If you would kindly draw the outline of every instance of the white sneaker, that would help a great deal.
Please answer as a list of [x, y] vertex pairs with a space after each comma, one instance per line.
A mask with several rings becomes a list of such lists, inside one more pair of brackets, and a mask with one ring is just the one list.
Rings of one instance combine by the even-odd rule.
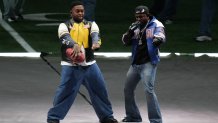
[[164, 21], [166, 22], [164, 23], [168, 25], [173, 23], [173, 21], [168, 19], [169, 20]]
[[199, 36], [194, 39], [199, 42], [208, 41], [212, 41], [212, 38], [208, 36]]
[[7, 21], [10, 22], [14, 22], [15, 20], [11, 18], [8, 18]]
[[18, 20], [15, 18], [10, 17], [5, 20], [8, 22], [14, 22]]

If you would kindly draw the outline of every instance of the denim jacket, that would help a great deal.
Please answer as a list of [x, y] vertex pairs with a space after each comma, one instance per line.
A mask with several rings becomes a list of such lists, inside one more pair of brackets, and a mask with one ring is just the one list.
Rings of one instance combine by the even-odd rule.
[[153, 43], [153, 39], [155, 38], [159, 38], [161, 41], [161, 43], [164, 43], [166, 41], [165, 37], [165, 33], [163, 24], [159, 21], [153, 16], [151, 16], [146, 28], [142, 35], [143, 36], [147, 37], [145, 38], [141, 38], [139, 35], [140, 31], [139, 27], [134, 30], [134, 34], [132, 35], [129, 34], [129, 32], [124, 33], [122, 39], [124, 45], [132, 45], [132, 60], [133, 62], [136, 54], [137, 47], [139, 46], [138, 43], [140, 39], [145, 39], [141, 41], [143, 41], [147, 42], [148, 53], [152, 64], [156, 64], [160, 61], [159, 54], [159, 46], [155, 46]]

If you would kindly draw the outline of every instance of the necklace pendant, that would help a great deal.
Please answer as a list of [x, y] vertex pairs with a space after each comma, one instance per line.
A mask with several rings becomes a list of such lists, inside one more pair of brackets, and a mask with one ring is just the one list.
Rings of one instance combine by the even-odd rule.
[[140, 39], [138, 43], [138, 45], [141, 45], [142, 44], [142, 40]]

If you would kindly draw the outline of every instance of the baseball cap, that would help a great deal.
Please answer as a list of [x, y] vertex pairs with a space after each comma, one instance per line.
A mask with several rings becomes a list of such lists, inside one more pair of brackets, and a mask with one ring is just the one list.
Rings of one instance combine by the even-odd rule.
[[70, 9], [71, 9], [75, 6], [79, 5], [83, 5], [83, 2], [79, 1], [72, 1], [71, 4]]
[[149, 14], [149, 10], [147, 6], [141, 5], [137, 6], [135, 9], [135, 13], [138, 14]]

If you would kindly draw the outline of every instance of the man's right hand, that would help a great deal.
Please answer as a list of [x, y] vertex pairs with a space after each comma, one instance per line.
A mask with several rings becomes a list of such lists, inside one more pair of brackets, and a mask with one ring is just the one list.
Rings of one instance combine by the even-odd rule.
[[81, 50], [80, 46], [78, 44], [74, 44], [73, 49], [74, 49], [73, 52], [73, 56], [77, 56], [78, 54]]
[[139, 26], [140, 23], [137, 21], [133, 23], [132, 24], [129, 28], [129, 32], [131, 33], [135, 32], [133, 31], [136, 30]]

